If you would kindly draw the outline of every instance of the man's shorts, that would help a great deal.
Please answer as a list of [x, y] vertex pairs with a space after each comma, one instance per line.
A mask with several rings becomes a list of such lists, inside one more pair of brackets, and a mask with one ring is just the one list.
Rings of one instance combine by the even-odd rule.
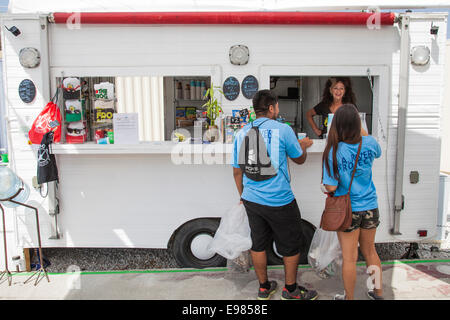
[[280, 255], [288, 257], [298, 254], [302, 242], [301, 227], [301, 217], [299, 208], [295, 199], [290, 203], [286, 205], [278, 207], [267, 206], [248, 201], [242, 199], [244, 205], [248, 216], [251, 232], [252, 246], [251, 251], [261, 252], [265, 250], [269, 245], [272, 238], [275, 242], [277, 251]]
[[355, 230], [359, 228], [366, 229], [371, 229], [376, 228], [380, 224], [379, 217], [379, 213], [378, 208], [370, 210], [353, 212], [352, 213], [352, 222], [350, 227], [343, 232], [350, 232]]

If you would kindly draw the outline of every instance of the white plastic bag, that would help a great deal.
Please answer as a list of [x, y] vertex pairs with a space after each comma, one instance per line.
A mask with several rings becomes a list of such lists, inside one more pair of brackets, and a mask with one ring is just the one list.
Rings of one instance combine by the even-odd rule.
[[316, 230], [312, 240], [308, 255], [308, 262], [315, 270], [318, 275], [323, 278], [327, 278], [336, 275], [339, 268], [342, 264], [342, 252], [339, 241], [337, 237], [337, 233], [334, 231], [326, 231], [320, 228]]
[[227, 259], [236, 259], [242, 252], [250, 249], [252, 245], [250, 234], [250, 229], [247, 215], [243, 204], [239, 204], [234, 207], [223, 215], [221, 219], [220, 224], [216, 232], [213, 240], [210, 244], [210, 249]]

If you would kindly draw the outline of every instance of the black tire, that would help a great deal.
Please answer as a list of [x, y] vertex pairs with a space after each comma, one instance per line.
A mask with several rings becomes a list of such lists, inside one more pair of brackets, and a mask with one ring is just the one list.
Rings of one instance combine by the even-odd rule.
[[[316, 228], [308, 222], [302, 219], [301, 222], [301, 230], [298, 231], [302, 233], [303, 240], [302, 243], [303, 243], [300, 247], [300, 255], [299, 264], [308, 264], [307, 256], [311, 243]], [[282, 256], [276, 253], [275, 248], [275, 244], [272, 238], [269, 245], [266, 249], [266, 252], [268, 265], [283, 265]]]
[[189, 221], [177, 230], [174, 236], [173, 243], [170, 248], [175, 259], [180, 267], [195, 268], [217, 267], [226, 266], [226, 259], [216, 253], [212, 258], [206, 260], [202, 260], [194, 256], [191, 250], [191, 242], [198, 234], [207, 234], [213, 237], [220, 223], [220, 219], [212, 219], [205, 218]]

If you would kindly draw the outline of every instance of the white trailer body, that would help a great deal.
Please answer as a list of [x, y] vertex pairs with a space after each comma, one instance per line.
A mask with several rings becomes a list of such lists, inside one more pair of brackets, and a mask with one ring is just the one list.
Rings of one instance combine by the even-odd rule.
[[[29, 185], [36, 174], [36, 147], [28, 145], [27, 134], [34, 120], [56, 90], [58, 77], [147, 77], [208, 76], [214, 84], [221, 85], [228, 76], [235, 76], [240, 82], [246, 75], [254, 75], [258, 80], [260, 89], [270, 89], [270, 76], [315, 77], [342, 76], [371, 78], [373, 87], [372, 135], [380, 142], [383, 156], [374, 162], [373, 177], [377, 191], [381, 220], [376, 242], [397, 242], [441, 241], [445, 239], [436, 239], [439, 185], [441, 111], [446, 43], [447, 15], [440, 13], [410, 13], [410, 47], [427, 46], [431, 53], [430, 62], [425, 66], [407, 65], [409, 69], [403, 185], [404, 206], [400, 213], [399, 234], [393, 234], [397, 144], [397, 126], [400, 83], [401, 31], [398, 23], [371, 30], [367, 26], [321, 25], [162, 25], [83, 24], [79, 29], [48, 22], [46, 14], [4, 14], [1, 19], [4, 25], [18, 27], [22, 33], [18, 38], [6, 31], [2, 32], [3, 62], [9, 155], [12, 169]], [[44, 199], [33, 188], [28, 203], [39, 207], [42, 247], [91, 247], [166, 248], [175, 232], [186, 223], [201, 218], [217, 218], [239, 201], [230, 166], [231, 145], [189, 145], [192, 151], [191, 164], [177, 164], [173, 142], [144, 142], [138, 145], [54, 144], [53, 151], [57, 156], [60, 183], [57, 190], [51, 189], [49, 197]], [[323, 209], [324, 197], [319, 188], [324, 140], [315, 140], [304, 165], [290, 164], [291, 184], [304, 220], [317, 227]], [[21, 207], [7, 210], [7, 231], [10, 255], [21, 254], [21, 249], [37, 247], [34, 213]], [[23, 47], [34, 47], [41, 52], [41, 65], [30, 70], [21, 66], [18, 55]], [[231, 65], [228, 55], [230, 47], [238, 44], [246, 45], [250, 51], [250, 62], [243, 66]], [[31, 79], [37, 87], [37, 96], [32, 103], [23, 103], [17, 94], [19, 83], [24, 79]], [[224, 113], [229, 115], [236, 106], [250, 106], [252, 102], [241, 95], [233, 102], [220, 97]], [[419, 173], [419, 183], [411, 183], [409, 174], [415, 170]], [[219, 164], [208, 164], [212, 147]], [[431, 25], [439, 27], [438, 35], [429, 34]], [[419, 237], [418, 230], [427, 230], [427, 237]], [[135, 89], [136, 96], [146, 89]]]

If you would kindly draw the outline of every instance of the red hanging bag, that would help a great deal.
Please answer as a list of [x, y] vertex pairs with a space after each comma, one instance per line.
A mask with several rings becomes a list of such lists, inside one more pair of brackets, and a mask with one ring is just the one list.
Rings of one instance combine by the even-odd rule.
[[60, 142], [61, 138], [61, 128], [62, 118], [61, 113], [59, 108], [55, 102], [53, 102], [55, 97], [57, 97], [59, 89], [50, 102], [47, 104], [35, 120], [29, 132], [29, 140], [34, 144], [41, 144], [42, 139], [44, 135], [50, 131], [54, 130], [54, 142]]

